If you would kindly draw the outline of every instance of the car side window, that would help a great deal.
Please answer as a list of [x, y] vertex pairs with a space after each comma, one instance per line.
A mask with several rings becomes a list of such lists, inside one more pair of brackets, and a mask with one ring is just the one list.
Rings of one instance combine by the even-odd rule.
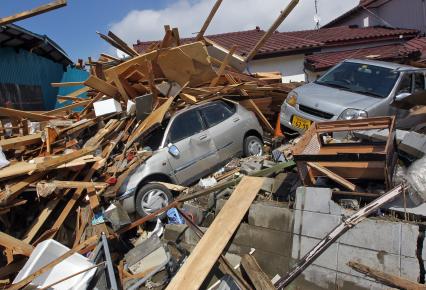
[[168, 142], [175, 143], [198, 133], [203, 131], [203, 127], [201, 118], [197, 110], [191, 110], [180, 115], [176, 117], [171, 126], [169, 131]]
[[412, 91], [412, 74], [404, 74], [402, 78], [400, 83], [398, 87], [397, 94], [407, 93], [411, 93]]
[[425, 78], [423, 74], [421, 73], [418, 73], [414, 74], [414, 82], [415, 80], [414, 87], [414, 92], [416, 92], [420, 91], [425, 90]]
[[201, 108], [201, 112], [208, 127], [212, 127], [220, 123], [228, 118], [233, 115], [233, 113], [230, 108], [226, 106], [221, 102], [216, 102], [206, 105], [207, 106]]

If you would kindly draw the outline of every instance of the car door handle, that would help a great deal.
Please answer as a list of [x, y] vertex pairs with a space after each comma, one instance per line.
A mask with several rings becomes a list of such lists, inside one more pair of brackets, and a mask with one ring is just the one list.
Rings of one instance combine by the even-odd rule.
[[200, 135], [199, 140], [206, 140], [208, 136], [206, 135], [208, 134], [202, 134], [204, 135]]
[[241, 119], [239, 117], [235, 117], [233, 120], [233, 122], [237, 122]]

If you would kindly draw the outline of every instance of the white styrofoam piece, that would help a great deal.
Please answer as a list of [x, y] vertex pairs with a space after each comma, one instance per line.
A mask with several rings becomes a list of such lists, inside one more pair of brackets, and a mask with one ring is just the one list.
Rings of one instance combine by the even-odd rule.
[[130, 100], [128, 100], [127, 105], [127, 106], [126, 110], [128, 115], [132, 115], [135, 114], [136, 110], [136, 106], [135, 102], [134, 102]]
[[[20, 271], [12, 283], [17, 283], [47, 264], [70, 250], [69, 248], [52, 239], [49, 239], [38, 244], [31, 254], [28, 260], [22, 269]], [[94, 264], [85, 257], [77, 253], [75, 253], [54, 267], [50, 270], [34, 279], [29, 285], [38, 289], [42, 288], [80, 271], [84, 270], [94, 265]], [[67, 280], [53, 286], [49, 289], [61, 290], [72, 289], [86, 289], [89, 282], [93, 275], [95, 274], [96, 268], [94, 268]]]
[[118, 113], [122, 111], [122, 109], [120, 103], [114, 99], [109, 99], [96, 102], [93, 103], [93, 104], [96, 116], [100, 116], [112, 113]]

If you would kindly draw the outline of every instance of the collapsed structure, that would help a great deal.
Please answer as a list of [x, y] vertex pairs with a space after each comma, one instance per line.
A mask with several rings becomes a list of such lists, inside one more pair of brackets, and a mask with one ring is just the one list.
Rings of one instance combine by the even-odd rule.
[[[218, 0], [195, 42], [181, 45], [178, 30], [166, 26], [164, 39], [140, 54], [111, 32], [99, 35], [109, 43], [130, 56], [123, 60], [103, 53], [98, 61], [89, 61], [90, 77], [84, 82], [51, 84], [58, 87], [84, 85], [61, 99], [71, 104], [51, 111], [24, 111], [0, 107], [0, 169], [0, 245], [4, 250], [0, 272], [1, 283], [11, 289], [20, 289], [29, 286], [41, 289], [137, 289], [141, 287], [175, 289], [279, 289], [290, 285], [313, 285], [341, 287], [350, 282], [360, 288], [385, 288], [378, 281], [392, 287], [423, 290], [425, 277], [423, 251], [424, 229], [420, 222], [425, 193], [419, 185], [422, 178], [411, 173], [424, 164], [421, 158], [404, 173], [397, 163], [398, 157], [408, 165], [422, 156], [423, 142], [420, 149], [399, 135], [393, 117], [319, 123], [314, 125], [300, 138], [285, 143], [272, 125], [277, 120], [282, 102], [296, 84], [282, 84], [280, 74], [268, 72], [248, 75], [231, 65], [234, 50], [212, 56], [215, 44], [202, 36], [220, 4]], [[213, 175], [190, 188], [160, 181], [175, 194], [175, 199], [166, 206], [144, 217], [128, 217], [116, 194], [129, 176], [154, 153], [143, 142], [175, 113], [193, 105], [215, 101], [237, 102], [255, 113], [265, 132], [265, 155], [241, 159], [235, 158]], [[381, 226], [400, 229], [388, 231], [393, 235], [391, 244], [368, 239], [350, 233], [355, 230], [379, 234]], [[270, 28], [271, 34], [299, 1], [293, 1]], [[373, 214], [377, 219], [367, 219], [370, 227], [360, 228], [355, 226]], [[251, 52], [248, 58], [267, 40], [268, 31]], [[402, 228], [408, 241], [402, 244]], [[407, 210], [409, 201], [414, 203], [412, 211]], [[392, 221], [381, 213], [393, 214]], [[165, 212], [168, 220], [157, 218]], [[364, 274], [354, 274], [349, 266]], [[387, 263], [400, 259], [397, 265]], [[89, 98], [79, 97], [86, 92]]]

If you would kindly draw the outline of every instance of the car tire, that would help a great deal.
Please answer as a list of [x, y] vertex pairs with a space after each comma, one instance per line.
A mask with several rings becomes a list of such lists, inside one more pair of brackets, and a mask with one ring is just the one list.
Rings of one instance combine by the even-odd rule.
[[244, 157], [255, 156], [262, 156], [263, 154], [263, 143], [261, 139], [256, 136], [251, 135], [253, 136], [247, 136], [244, 140], [243, 149]]
[[[161, 184], [157, 183], [149, 183], [140, 188], [138, 192], [136, 197], [135, 204], [136, 211], [140, 217], [144, 217], [151, 214], [160, 209], [170, 204], [173, 200], [173, 196], [171, 192], [168, 188]], [[161, 219], [165, 218], [167, 214], [165, 212], [158, 216]]]

